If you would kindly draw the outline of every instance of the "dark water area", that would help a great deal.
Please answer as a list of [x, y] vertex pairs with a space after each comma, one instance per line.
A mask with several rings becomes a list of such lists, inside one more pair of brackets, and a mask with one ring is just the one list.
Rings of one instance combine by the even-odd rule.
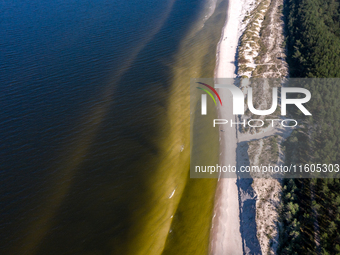
[[[88, 1], [67, 0], [47, 1], [1, 1], [0, 6], [0, 197], [0, 254], [154, 254], [162, 252], [171, 220], [166, 222], [163, 218], [172, 215], [175, 211], [186, 182], [189, 152], [182, 148], [189, 148], [186, 131], [189, 117], [187, 106], [173, 105], [174, 97], [183, 101], [188, 89], [174, 86], [174, 80], [183, 79], [189, 85], [189, 77], [184, 67], [179, 77], [175, 71], [180, 62], [178, 53], [184, 54], [182, 44], [184, 39], [203, 19], [209, 6], [205, 0], [133, 1], [106, 0]], [[212, 52], [211, 44], [207, 49]], [[211, 64], [214, 58], [208, 58]]]

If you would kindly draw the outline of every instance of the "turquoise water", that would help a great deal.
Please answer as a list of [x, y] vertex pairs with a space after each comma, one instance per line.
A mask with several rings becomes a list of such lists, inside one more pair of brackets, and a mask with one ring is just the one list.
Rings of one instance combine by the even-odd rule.
[[[0, 104], [2, 111], [0, 115], [0, 254], [160, 254], [167, 243], [168, 255], [175, 244], [167, 237], [177, 210], [189, 212], [184, 203], [183, 195], [192, 193], [191, 188], [198, 184], [188, 185], [189, 155], [190, 151], [189, 134], [189, 83], [192, 76], [211, 77], [214, 67], [216, 46], [224, 20], [225, 2], [219, 1], [215, 10], [213, 2], [198, 0], [158, 1], [154, 0], [138, 1], [96, 1], [60, 0], [49, 2], [34, 1], [3, 1], [0, 5], [2, 12], [0, 26], [2, 33], [0, 40]], [[195, 205], [206, 205], [203, 240], [207, 240], [214, 187], [214, 182], [205, 181], [201, 186], [207, 189], [207, 199], [204, 203], [197, 198], [189, 199]], [[173, 228], [185, 239], [185, 220]]]

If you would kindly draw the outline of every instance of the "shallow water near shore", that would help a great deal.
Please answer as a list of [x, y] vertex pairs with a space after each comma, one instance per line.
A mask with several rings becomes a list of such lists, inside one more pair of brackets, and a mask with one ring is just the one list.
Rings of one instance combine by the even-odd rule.
[[[3, 16], [0, 60], [0, 103], [2, 110], [0, 117], [0, 204], [0, 254], [162, 254], [201, 254], [206, 254], [216, 180], [189, 180], [189, 156], [190, 152], [189, 131], [190, 121], [189, 86], [191, 77], [212, 77], [215, 63], [216, 46], [225, 20], [226, 1], [211, 2], [202, 0], [180, 1], [95, 1], [67, 1], [59, 0], [52, 3], [42, 3], [38, 1], [2, 3]], [[217, 157], [217, 145], [203, 157]], [[218, 134], [206, 134], [217, 139]]]

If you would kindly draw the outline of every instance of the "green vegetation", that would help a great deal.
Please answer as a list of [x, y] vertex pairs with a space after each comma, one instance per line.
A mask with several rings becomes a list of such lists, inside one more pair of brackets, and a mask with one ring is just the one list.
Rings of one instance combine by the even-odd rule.
[[[284, 179], [282, 185], [282, 201], [280, 207], [280, 220], [282, 224], [279, 229], [279, 246], [277, 252], [279, 254], [314, 254], [315, 250], [313, 218], [311, 200], [310, 179]], [[303, 133], [295, 130], [293, 133], [284, 144], [285, 155], [287, 163], [295, 164], [300, 162], [299, 160], [305, 157], [305, 145], [306, 140]]]
[[314, 77], [321, 78], [340, 77], [340, 9], [338, 0], [288, 0], [285, 5], [285, 9], [287, 20], [287, 35], [288, 57], [289, 64], [292, 77]]
[[[340, 254], [340, 235], [338, 231], [340, 227], [340, 179], [285, 179], [283, 183], [282, 203], [280, 209], [281, 213], [280, 244], [277, 254], [314, 254], [318, 253], [325, 254]], [[285, 3], [284, 9], [286, 26], [286, 43], [288, 50], [288, 60], [291, 77], [306, 77], [323, 78], [340, 77], [340, 7], [339, 0], [290, 0]], [[285, 142], [286, 163], [296, 163], [309, 164], [313, 163], [338, 164], [340, 160], [340, 150], [339, 146], [340, 136], [340, 103], [339, 99], [340, 87], [333, 79], [326, 79], [314, 84], [298, 84], [310, 90], [313, 99], [308, 103], [307, 107], [313, 115], [313, 119], [309, 118], [302, 120], [301, 116], [295, 114], [304, 124], [302, 128], [293, 132], [292, 136]], [[320, 246], [319, 251], [316, 245], [320, 239]]]
[[340, 237], [339, 233], [340, 223], [340, 179], [314, 179], [316, 189], [315, 192], [317, 194], [315, 197], [315, 201], [313, 205], [316, 207], [318, 214], [318, 222], [320, 226], [320, 238], [322, 250], [322, 254], [340, 254]]
[[284, 179], [282, 193], [283, 191], [280, 216], [282, 225], [279, 229], [279, 234], [280, 238], [279, 242], [280, 244], [277, 251], [277, 254], [315, 254], [314, 230], [313, 225], [310, 191], [309, 186], [310, 179]]

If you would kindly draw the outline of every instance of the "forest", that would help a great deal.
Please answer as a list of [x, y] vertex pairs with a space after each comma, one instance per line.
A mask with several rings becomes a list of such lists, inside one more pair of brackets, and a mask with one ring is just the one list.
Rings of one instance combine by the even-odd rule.
[[[305, 119], [291, 111], [291, 115], [303, 121], [303, 128], [296, 129], [284, 144], [286, 155], [286, 163], [307, 164], [340, 164], [340, 86], [338, 80], [329, 78], [340, 78], [340, 9], [339, 0], [288, 0], [284, 2], [283, 10], [285, 18], [285, 32], [288, 64], [291, 78], [326, 78], [318, 82], [302, 82], [302, 86], [311, 91], [312, 99], [307, 105], [313, 116]], [[283, 179], [283, 185], [282, 201], [279, 207], [281, 220], [277, 254], [340, 254], [340, 182], [339, 175], [334, 178]]]

